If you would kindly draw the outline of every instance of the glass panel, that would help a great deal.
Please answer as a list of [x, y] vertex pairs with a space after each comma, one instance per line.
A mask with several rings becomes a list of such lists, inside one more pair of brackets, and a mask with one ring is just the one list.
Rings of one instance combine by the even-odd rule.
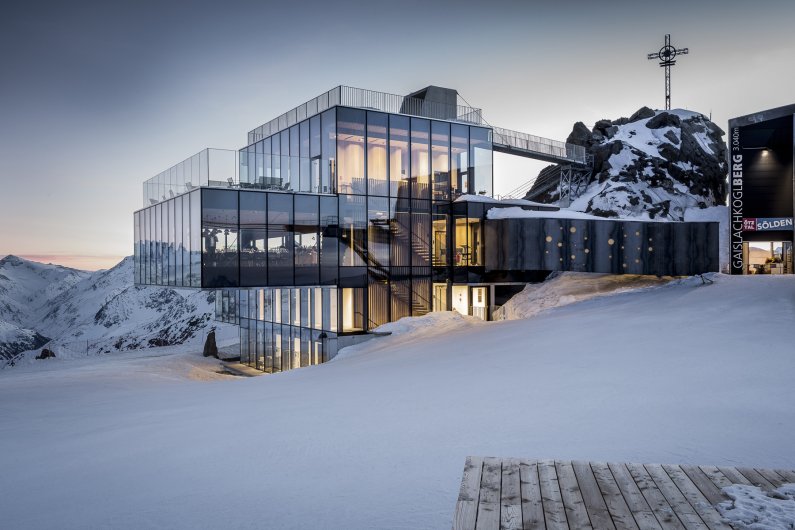
[[385, 323], [389, 322], [389, 286], [385, 277], [377, 277], [371, 276], [368, 287], [368, 329], [373, 329]]
[[365, 169], [364, 133], [365, 129], [365, 111], [346, 108], [338, 108], [337, 140], [338, 162], [338, 193], [366, 194]]
[[331, 109], [321, 114], [321, 121], [322, 129], [321, 133], [322, 161], [320, 165], [320, 173], [321, 177], [320, 186], [321, 193], [336, 193], [336, 109]]
[[309, 195], [295, 195], [295, 225], [294, 229], [295, 247], [295, 285], [316, 285], [319, 281], [319, 255], [318, 238], [319, 226], [318, 197]]
[[448, 219], [448, 215], [443, 212], [443, 208], [434, 206], [432, 233], [432, 242], [433, 250], [432, 263], [434, 267], [443, 267], [449, 265], [449, 246], [450, 248], [447, 229]]
[[492, 153], [491, 130], [475, 127], [470, 127], [470, 152], [471, 170], [474, 174], [474, 189], [469, 193], [475, 193], [481, 195], [492, 196], [493, 183], [492, 164]]
[[169, 286], [176, 286], [176, 271], [175, 248], [175, 200], [167, 200], [167, 215], [165, 227], [166, 235], [165, 239], [166, 246], [168, 278], [167, 282]]
[[390, 264], [393, 266], [411, 266], [411, 218], [409, 205], [410, 201], [404, 198], [390, 198]]
[[412, 276], [412, 316], [421, 316], [431, 311], [432, 304], [431, 289], [431, 277], [420, 277]]
[[264, 159], [264, 143], [265, 142], [261, 141], [256, 144], [256, 170], [255, 179], [253, 182], [256, 186], [260, 188], [264, 187], [265, 182]]
[[423, 119], [411, 118], [411, 168], [412, 198], [430, 199], [430, 158], [429, 151], [430, 129], [429, 121]]
[[248, 147], [240, 149], [239, 154], [239, 179], [241, 183], [248, 183], [250, 182], [248, 174], [248, 160], [247, 155], [248, 151]]
[[366, 264], [366, 244], [367, 214], [364, 196], [339, 195], [340, 252], [340, 266], [362, 266]]
[[319, 157], [321, 154], [321, 115], [315, 115], [310, 118], [309, 122], [310, 146], [307, 157]]
[[300, 185], [300, 130], [298, 124], [289, 129], [290, 145], [290, 179], [291, 185], [290, 189], [297, 191], [301, 190]]
[[404, 116], [390, 115], [389, 118], [390, 129], [389, 136], [389, 170], [390, 196], [395, 197], [409, 197], [410, 193], [409, 180], [409, 118]]
[[300, 191], [308, 192], [312, 192], [309, 157], [310, 145], [309, 121], [304, 121], [299, 124], [300, 136], [300, 158], [299, 162], [300, 168]]
[[338, 234], [339, 230], [337, 197], [324, 197], [319, 197], [320, 201], [320, 240], [319, 244], [320, 252], [321, 283], [325, 284], [332, 283], [336, 283], [338, 276], [337, 272], [338, 262]]
[[293, 198], [292, 194], [269, 193], [267, 214], [268, 224], [268, 277], [270, 285], [293, 285]]
[[175, 286], [183, 286], [183, 275], [182, 271], [183, 265], [183, 247], [182, 243], [183, 227], [182, 197], [181, 196], [174, 199], [174, 221], [175, 227], [174, 231], [175, 237], [174, 246], [175, 270]]
[[431, 243], [430, 236], [431, 228], [430, 201], [418, 200], [412, 200], [411, 225], [411, 240], [412, 258], [411, 262], [412, 266], [417, 266], [426, 267], [430, 266]]
[[162, 241], [162, 214], [163, 204], [161, 202], [155, 206], [155, 228], [156, 232], [155, 235], [155, 285], [163, 285], [163, 273], [162, 264], [163, 260]]
[[411, 289], [410, 278], [408, 272], [409, 268], [394, 268], [393, 266], [390, 278], [391, 317], [392, 321], [411, 315]]
[[281, 144], [280, 135], [277, 134], [271, 137], [271, 148], [272, 154], [271, 158], [272, 174], [272, 189], [283, 189], [283, 182], [281, 170]]
[[191, 258], [190, 254], [191, 238], [190, 195], [182, 195], [182, 213], [183, 217], [182, 222], [182, 265], [182, 286], [191, 286], [191, 279], [190, 275], [191, 267]]
[[374, 112], [367, 112], [367, 163], [368, 195], [377, 195], [384, 196], [388, 195], [387, 164], [387, 141], [388, 115]]
[[238, 231], [238, 191], [202, 189], [202, 237], [203, 241], [202, 254], [202, 287], [208, 288], [219, 287], [232, 287], [238, 285], [238, 250], [237, 245]]
[[282, 189], [289, 190], [297, 189], [297, 174], [296, 176], [296, 182], [293, 182], [293, 175], [291, 174], [290, 161], [290, 130], [287, 129], [280, 132], [281, 157], [281, 164], [280, 162], [282, 181]]
[[450, 160], [449, 156], [450, 144], [450, 124], [445, 122], [432, 121], [431, 154], [433, 199], [440, 201], [448, 200], [450, 197]]
[[364, 304], [365, 288], [342, 288], [342, 332], [360, 331], [364, 330]]
[[191, 246], [190, 250], [191, 272], [191, 278], [190, 285], [193, 287], [201, 287], [202, 242], [201, 217], [201, 190], [196, 190], [190, 193], [190, 214]]
[[461, 194], [468, 194], [470, 187], [468, 180], [469, 173], [468, 163], [469, 127], [454, 123], [451, 127], [451, 176], [452, 196], [454, 198]]
[[390, 222], [389, 211], [389, 199], [377, 197], [368, 197], [368, 265], [379, 267], [387, 267], [389, 264], [389, 256], [390, 252], [389, 243]]

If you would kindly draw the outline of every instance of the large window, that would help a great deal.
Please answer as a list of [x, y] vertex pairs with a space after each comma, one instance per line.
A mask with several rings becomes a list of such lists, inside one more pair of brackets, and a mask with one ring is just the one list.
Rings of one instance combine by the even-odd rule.
[[340, 251], [340, 265], [345, 267], [360, 266], [366, 265], [367, 248], [366, 244], [367, 222], [367, 213], [365, 201], [365, 197], [349, 195], [339, 195]]
[[432, 196], [435, 201], [445, 201], [450, 199], [450, 159], [449, 155], [450, 147], [450, 124], [445, 122], [432, 121], [431, 152], [432, 176]]
[[319, 244], [320, 252], [320, 272], [321, 276], [320, 280], [322, 284], [335, 284], [338, 278], [338, 235], [339, 231], [338, 212], [338, 202], [337, 197], [332, 197], [320, 196], [320, 240]]
[[318, 235], [319, 224], [318, 197], [313, 195], [295, 195], [295, 224], [294, 228], [295, 254], [295, 284], [300, 285], [317, 284], [319, 280], [319, 258]]
[[204, 288], [231, 287], [238, 285], [238, 253], [237, 248], [238, 230], [238, 191], [233, 191], [210, 189], [202, 189], [202, 282]]
[[390, 252], [389, 243], [390, 222], [389, 211], [389, 200], [385, 197], [368, 197], [368, 261], [370, 266], [384, 268], [389, 265], [389, 256]]
[[466, 194], [470, 193], [470, 186], [468, 180], [469, 127], [461, 124], [452, 124], [451, 129], [451, 158], [450, 162], [451, 180], [451, 192], [453, 199], [460, 194]]
[[332, 108], [321, 115], [321, 136], [322, 158], [320, 169], [321, 180], [320, 185], [320, 192], [325, 193], [336, 193], [336, 169], [337, 165], [336, 154], [336, 109]]
[[412, 198], [430, 199], [430, 156], [429, 151], [430, 129], [430, 124], [428, 120], [416, 118], [411, 118], [411, 168]]
[[268, 225], [267, 241], [268, 253], [268, 279], [270, 285], [294, 285], [293, 268], [293, 245], [294, 241], [293, 228], [293, 194], [269, 193], [267, 213]]
[[365, 151], [364, 147], [365, 135], [365, 111], [339, 107], [337, 114], [337, 122], [338, 192], [348, 194], [366, 194], [365, 169]]
[[474, 188], [469, 192], [481, 195], [492, 196], [493, 179], [492, 166], [492, 155], [491, 130], [475, 127], [470, 127], [470, 162], [472, 166], [474, 174]]
[[240, 192], [240, 285], [245, 286], [254, 286], [267, 285], [267, 258], [266, 211], [266, 194], [255, 192]]
[[389, 166], [390, 196], [395, 197], [410, 197], [409, 146], [409, 118], [404, 116], [390, 115], [389, 118], [390, 129], [389, 140]]
[[367, 112], [367, 163], [368, 195], [388, 196], [389, 191], [388, 187], [387, 168], [387, 141], [388, 117], [386, 114], [374, 112]]

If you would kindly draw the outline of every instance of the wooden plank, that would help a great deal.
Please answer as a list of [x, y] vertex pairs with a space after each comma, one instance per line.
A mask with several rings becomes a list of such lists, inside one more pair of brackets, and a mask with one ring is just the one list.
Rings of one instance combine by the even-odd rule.
[[710, 479], [717, 488], [721, 489], [732, 485], [732, 483], [717, 467], [713, 466], [700, 466], [701, 471]]
[[592, 525], [595, 528], [601, 530], [616, 529], [611, 517], [604, 499], [588, 462], [574, 461], [572, 464], [580, 489], [581, 494]]
[[653, 513], [648, 503], [642, 494], [634, 480], [627, 469], [623, 464], [609, 463], [608, 467], [622, 495], [640, 530], [660, 530], [663, 528]]
[[779, 474], [772, 470], [755, 468], [755, 471], [759, 474], [774, 486], [774, 488], [778, 488], [782, 486], [786, 482]]
[[574, 470], [570, 462], [556, 461], [555, 465], [563, 503], [565, 507], [567, 520], [569, 527], [580, 529], [592, 529], [592, 527], [579, 487]]
[[452, 530], [475, 530], [475, 525], [477, 514], [477, 504], [475, 501], [465, 500], [459, 500], [457, 503], [453, 518]]
[[518, 461], [509, 459], [502, 461], [501, 505], [500, 506], [500, 530], [522, 530], [521, 500], [520, 481], [520, 473]]
[[685, 527], [669, 503], [652, 478], [642, 464], [625, 464], [627, 470], [650, 507], [660, 525], [667, 530], [684, 530]]
[[592, 471], [602, 494], [612, 519], [615, 525], [618, 530], [638, 530], [638, 526], [607, 464], [592, 462], [591, 467]]
[[483, 462], [482, 458], [469, 456], [466, 460], [458, 500], [453, 518], [453, 530], [474, 530], [475, 527]]
[[720, 490], [698, 466], [686, 465], [680, 466], [680, 468], [688, 477], [711, 505], [715, 505], [726, 500], [730, 500], [729, 497], [722, 493]]
[[765, 490], [771, 490], [776, 488], [772, 484], [755, 470], [753, 468], [745, 467], [736, 467], [737, 471], [747, 478], [752, 484], [760, 487]]
[[723, 522], [722, 516], [719, 514], [714, 506], [701, 492], [691, 479], [679, 466], [671, 465], [663, 465], [663, 469], [669, 476], [696, 512], [711, 530], [732, 530], [730, 526]]
[[534, 461], [527, 461], [521, 460], [519, 464], [520, 472], [521, 501], [522, 515], [522, 522], [524, 530], [546, 530], [538, 473], [537, 463]]
[[752, 485], [752, 483], [735, 469], [736, 468], [730, 467], [717, 467], [723, 475], [734, 484]]
[[480, 489], [480, 496], [478, 504], [477, 513], [476, 530], [493, 530], [499, 528], [500, 514], [500, 502], [501, 480], [502, 465], [500, 460], [496, 458], [484, 458]]
[[687, 530], [702, 530], [708, 527], [683, 495], [679, 489], [662, 467], [661, 465], [655, 464], [648, 464], [643, 466], [651, 477], [664, 497]]
[[777, 469], [776, 472], [784, 478], [787, 482], [788, 483], [795, 483], [795, 471], [791, 470]]
[[550, 461], [540, 461], [538, 465], [539, 481], [546, 525], [549, 530], [568, 530], [569, 528], [557, 478], [554, 462]]

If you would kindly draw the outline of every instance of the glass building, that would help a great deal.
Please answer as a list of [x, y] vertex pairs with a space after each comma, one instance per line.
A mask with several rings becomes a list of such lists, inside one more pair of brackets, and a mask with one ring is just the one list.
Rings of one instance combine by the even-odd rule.
[[390, 95], [346, 87], [338, 87], [248, 133], [248, 144], [237, 152], [207, 149], [144, 183], [144, 208], [134, 213], [136, 284], [218, 289], [216, 319], [240, 325], [241, 361], [268, 372], [315, 364], [333, 357], [346, 336], [361, 334], [389, 321], [451, 308], [451, 289], [454, 276], [468, 281], [468, 270], [482, 268], [483, 254], [481, 219], [468, 219], [465, 205], [453, 205], [455, 198], [468, 194], [492, 195], [492, 130], [481, 122], [479, 110], [457, 105], [454, 91], [440, 89], [448, 101]]
[[[490, 226], [485, 212], [493, 206], [493, 150], [523, 150], [547, 161], [582, 159], [582, 148], [499, 129], [500, 143], [494, 141], [496, 130], [484, 124], [480, 110], [458, 104], [456, 90], [429, 87], [406, 97], [347, 87], [337, 87], [249, 132], [247, 145], [238, 151], [207, 149], [144, 182], [144, 207], [134, 213], [135, 284], [216, 289], [216, 319], [240, 326], [241, 362], [270, 373], [324, 362], [369, 331], [385, 323], [438, 310], [454, 310], [483, 319], [529, 281], [541, 280], [549, 271], [511, 264], [531, 262], [530, 258], [509, 255], [501, 238], [514, 237], [517, 250], [543, 248], [543, 231], [533, 231], [539, 242], [527, 242], [521, 229]], [[558, 209], [523, 205], [527, 209]]]

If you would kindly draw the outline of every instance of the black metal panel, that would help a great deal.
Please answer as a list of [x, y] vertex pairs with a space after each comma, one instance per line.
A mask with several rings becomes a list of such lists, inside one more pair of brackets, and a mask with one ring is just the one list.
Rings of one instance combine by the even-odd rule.
[[717, 271], [719, 267], [719, 232], [717, 223], [671, 223], [613, 220], [542, 218], [515, 218], [485, 221], [486, 245], [486, 274], [490, 277], [509, 277], [513, 271], [568, 271], [665, 275], [689, 275]]

